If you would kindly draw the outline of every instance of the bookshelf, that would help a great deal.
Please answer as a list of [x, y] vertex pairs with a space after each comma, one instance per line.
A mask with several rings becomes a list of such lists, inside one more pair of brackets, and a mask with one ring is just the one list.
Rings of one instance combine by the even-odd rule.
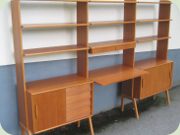
[[[122, 83], [121, 109], [124, 110], [124, 98], [129, 98], [133, 101], [136, 116], [139, 120], [139, 115], [137, 103], [137, 99], [143, 99], [165, 91], [168, 103], [170, 103], [170, 100], [168, 91], [172, 84], [172, 70], [173, 62], [167, 59], [169, 34], [170, 12], [170, 8], [171, 2], [165, 0], [157, 2], [148, 2], [132, 0], [60, 0], [12, 0], [11, 4], [12, 10], [14, 45], [16, 66], [17, 86], [19, 109], [19, 123], [22, 131], [22, 135], [25, 135], [27, 131], [29, 135], [39, 133], [75, 122], [78, 122], [78, 126], [80, 126], [80, 121], [88, 118], [91, 135], [94, 135], [92, 120], [93, 113], [94, 83], [105, 86], [115, 83]], [[73, 74], [40, 80], [36, 80], [29, 82], [26, 81], [25, 76], [25, 66], [24, 59], [27, 57], [44, 55], [58, 53], [64, 53], [67, 52], [77, 52], [77, 72]], [[46, 1], [65, 2], [72, 2], [76, 3], [77, 21], [76, 23], [66, 22], [68, 23], [34, 24], [21, 24], [21, 14], [20, 3], [28, 1], [35, 1], [42, 2]], [[26, 30], [26, 31], [34, 29], [53, 29], [68, 28], [70, 27], [75, 27], [77, 31], [77, 43], [73, 45], [66, 45], [38, 48], [23, 49], [23, 31]], [[119, 3], [124, 5], [124, 20], [100, 21], [89, 22], [88, 17], [88, 3]], [[89, 28], [94, 26], [99, 27], [109, 25], [123, 25], [123, 38], [117, 40], [88, 43], [88, 36]], [[89, 71], [88, 66], [88, 54], [94, 54], [115, 51], [118, 50], [123, 50], [123, 60], [122, 64], [106, 67]], [[157, 50], [156, 57], [141, 61], [135, 61], [135, 49], [137, 43], [149, 42], [152, 41], [157, 41]], [[159, 4], [159, 19], [136, 19], [136, 4]], [[154, 22], [158, 23], [158, 35], [151, 35], [147, 37], [136, 37], [136, 23], [152, 23]], [[161, 74], [163, 76], [158, 76], [157, 74]], [[150, 78], [158, 78], [155, 80]]]

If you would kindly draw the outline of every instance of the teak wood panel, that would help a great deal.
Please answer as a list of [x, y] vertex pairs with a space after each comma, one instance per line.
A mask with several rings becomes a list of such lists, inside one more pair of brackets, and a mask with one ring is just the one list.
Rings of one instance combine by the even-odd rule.
[[28, 95], [28, 104], [32, 106], [29, 106], [29, 115], [29, 119], [31, 119], [31, 123], [29, 123], [31, 130], [31, 132], [35, 133], [47, 129], [51, 128], [64, 123], [66, 122], [66, 92], [64, 88], [63, 90], [59, 90], [51, 92], [39, 94], [34, 96]]
[[[160, 93], [161, 92], [166, 91], [171, 88], [172, 84], [172, 75], [173, 75], [172, 71], [173, 66], [173, 62], [169, 62], [161, 65], [157, 65], [157, 66], [144, 69], [144, 70], [148, 72], [148, 74], [143, 75], [142, 80], [142, 85], [141, 89], [135, 89], [135, 91], [139, 91], [135, 93], [135, 97], [138, 98], [143, 99]], [[136, 84], [134, 85], [139, 85], [140, 84]], [[137, 87], [139, 86], [135, 86]]]

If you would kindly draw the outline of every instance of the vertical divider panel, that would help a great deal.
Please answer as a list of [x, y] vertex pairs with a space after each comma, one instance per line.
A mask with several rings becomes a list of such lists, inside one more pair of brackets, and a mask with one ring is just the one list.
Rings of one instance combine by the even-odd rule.
[[[161, 40], [157, 41], [157, 48], [156, 57], [159, 59], [167, 59], [168, 55], [168, 39], [164, 40]], [[170, 3], [168, 4], [160, 4], [159, 7], [159, 19], [170, 19], [170, 13], [171, 5]], [[168, 37], [169, 35], [169, 29], [170, 21], [166, 21], [168, 22], [159, 22], [158, 25], [158, 37]]]
[[16, 71], [17, 85], [18, 101], [19, 107], [18, 105], [19, 111], [19, 119], [21, 126], [26, 127], [28, 127], [28, 121], [27, 106], [26, 89], [25, 74], [23, 52], [22, 37], [21, 20], [20, 1], [18, 0], [12, 0], [11, 4], [12, 12], [13, 27], [14, 45], [15, 56], [16, 66]]
[[[88, 50], [83, 50], [85, 51], [78, 51], [77, 54], [77, 74], [84, 77], [88, 78]], [[84, 23], [88, 24], [88, 5], [88, 1], [84, 1], [86, 2], [77, 2], [77, 23]], [[87, 26], [77, 27], [77, 46], [83, 46], [88, 48], [88, 25]]]
[[[136, 3], [124, 3], [124, 21], [133, 21], [135, 22], [136, 18]], [[136, 23], [129, 23], [131, 24], [124, 24], [123, 40], [126, 41], [135, 41], [135, 31]], [[126, 65], [133, 67], [134, 67], [134, 62], [135, 48], [133, 48], [129, 49], [123, 50], [123, 64]], [[137, 1], [135, 0], [124, 0], [127, 1]]]

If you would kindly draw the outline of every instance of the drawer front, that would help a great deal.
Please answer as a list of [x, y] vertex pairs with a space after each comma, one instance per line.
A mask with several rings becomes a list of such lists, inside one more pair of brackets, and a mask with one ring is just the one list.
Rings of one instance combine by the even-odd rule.
[[41, 94], [32, 96], [31, 101], [31, 112], [32, 116], [29, 118], [33, 120], [31, 127], [32, 128], [31, 130], [35, 133], [39, 131], [44, 130], [57, 126], [66, 122], [66, 113], [65, 109], [66, 97], [65, 98], [66, 91], [64, 90], [57, 90], [59, 91], [55, 91]]
[[145, 70], [149, 72], [150, 73], [146, 75], [143, 77], [142, 88], [143, 86], [142, 90], [142, 93], [141, 93], [143, 97], [146, 97], [154, 95], [164, 91], [170, 88], [172, 84], [172, 63], [169, 63], [149, 69]]
[[91, 115], [92, 103], [92, 96], [91, 85], [89, 84], [83, 84], [85, 85], [81, 85], [66, 89], [66, 118], [67, 122], [83, 118], [88, 116]]

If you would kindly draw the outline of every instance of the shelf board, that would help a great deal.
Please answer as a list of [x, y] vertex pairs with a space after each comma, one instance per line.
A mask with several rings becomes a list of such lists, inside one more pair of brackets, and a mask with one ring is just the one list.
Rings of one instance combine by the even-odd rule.
[[103, 68], [90, 71], [90, 79], [94, 80], [97, 84], [104, 86], [110, 85], [111, 84], [120, 82], [124, 81], [138, 77], [142, 76], [142, 75], [147, 73], [147, 72], [127, 66], [123, 65], [117, 65], [115, 66], [107, 67]]
[[22, 2], [37, 2], [35, 1], [40, 2], [52, 2], [50, 1], [57, 2], [88, 2], [88, 0], [19, 0]]
[[139, 43], [141, 43], [155, 40], [165, 40], [171, 38], [169, 37], [165, 37], [151, 36], [148, 36], [144, 37], [140, 37], [136, 38], [136, 42]]
[[111, 25], [124, 24], [136, 23], [134, 22], [136, 21], [128, 21], [118, 20], [116, 21], [100, 21], [90, 22], [90, 26], [98, 26]]
[[156, 67], [167, 63], [171, 63], [173, 61], [168, 60], [164, 60], [155, 58], [147, 58], [149, 59], [140, 60], [136, 62], [135, 63], [135, 68], [144, 69], [146, 69]]
[[68, 45], [66, 46], [49, 47], [39, 48], [29, 49], [25, 49], [24, 52], [24, 56], [29, 56], [42, 55], [46, 54], [61, 53], [66, 52], [79, 51], [88, 50], [88, 47], [80, 47], [76, 45]]
[[22, 25], [22, 29], [24, 30], [33, 29], [43, 29], [54, 28], [58, 28], [71, 27], [75, 27], [88, 26], [88, 24], [84, 23], [80, 24], [74, 23], [61, 23], [57, 24], [59, 23], [55, 23], [53, 24], [26, 24]]
[[88, 0], [88, 2], [92, 2], [103, 3], [136, 3], [136, 1], [131, 1], [117, 0]]
[[96, 53], [100, 53], [112, 51], [120, 50], [132, 48], [135, 48], [135, 41], [130, 41], [126, 42], [128, 41], [118, 40], [113, 40], [111, 41], [100, 42], [90, 43], [89, 45], [89, 49], [90, 47], [89, 53], [96, 54]]
[[48, 79], [40, 80], [29, 82], [27, 82], [27, 90], [30, 94], [34, 95], [35, 94], [39, 94], [52, 91], [63, 89], [74, 86], [88, 83], [93, 82], [91, 81], [90, 80], [80, 76], [76, 75], [78, 74], [73, 74], [71, 75], [67, 75], [59, 77], [50, 78]]
[[165, 22], [172, 21], [172, 19], [139, 19], [135, 22], [139, 23], [143, 23], [156, 22]]
[[150, 1], [137, 1], [137, 3], [144, 4], [171, 4], [171, 1], [167, 1], [165, 0], [163, 1], [154, 2]]
[[118, 0], [88, 0], [88, 2], [92, 2], [103, 3], [133, 3], [131, 4], [135, 3], [139, 4], [137, 3], [144, 4], [171, 4], [171, 2], [169, 1], [161, 1], [157, 2], [149, 1], [132, 1]]

